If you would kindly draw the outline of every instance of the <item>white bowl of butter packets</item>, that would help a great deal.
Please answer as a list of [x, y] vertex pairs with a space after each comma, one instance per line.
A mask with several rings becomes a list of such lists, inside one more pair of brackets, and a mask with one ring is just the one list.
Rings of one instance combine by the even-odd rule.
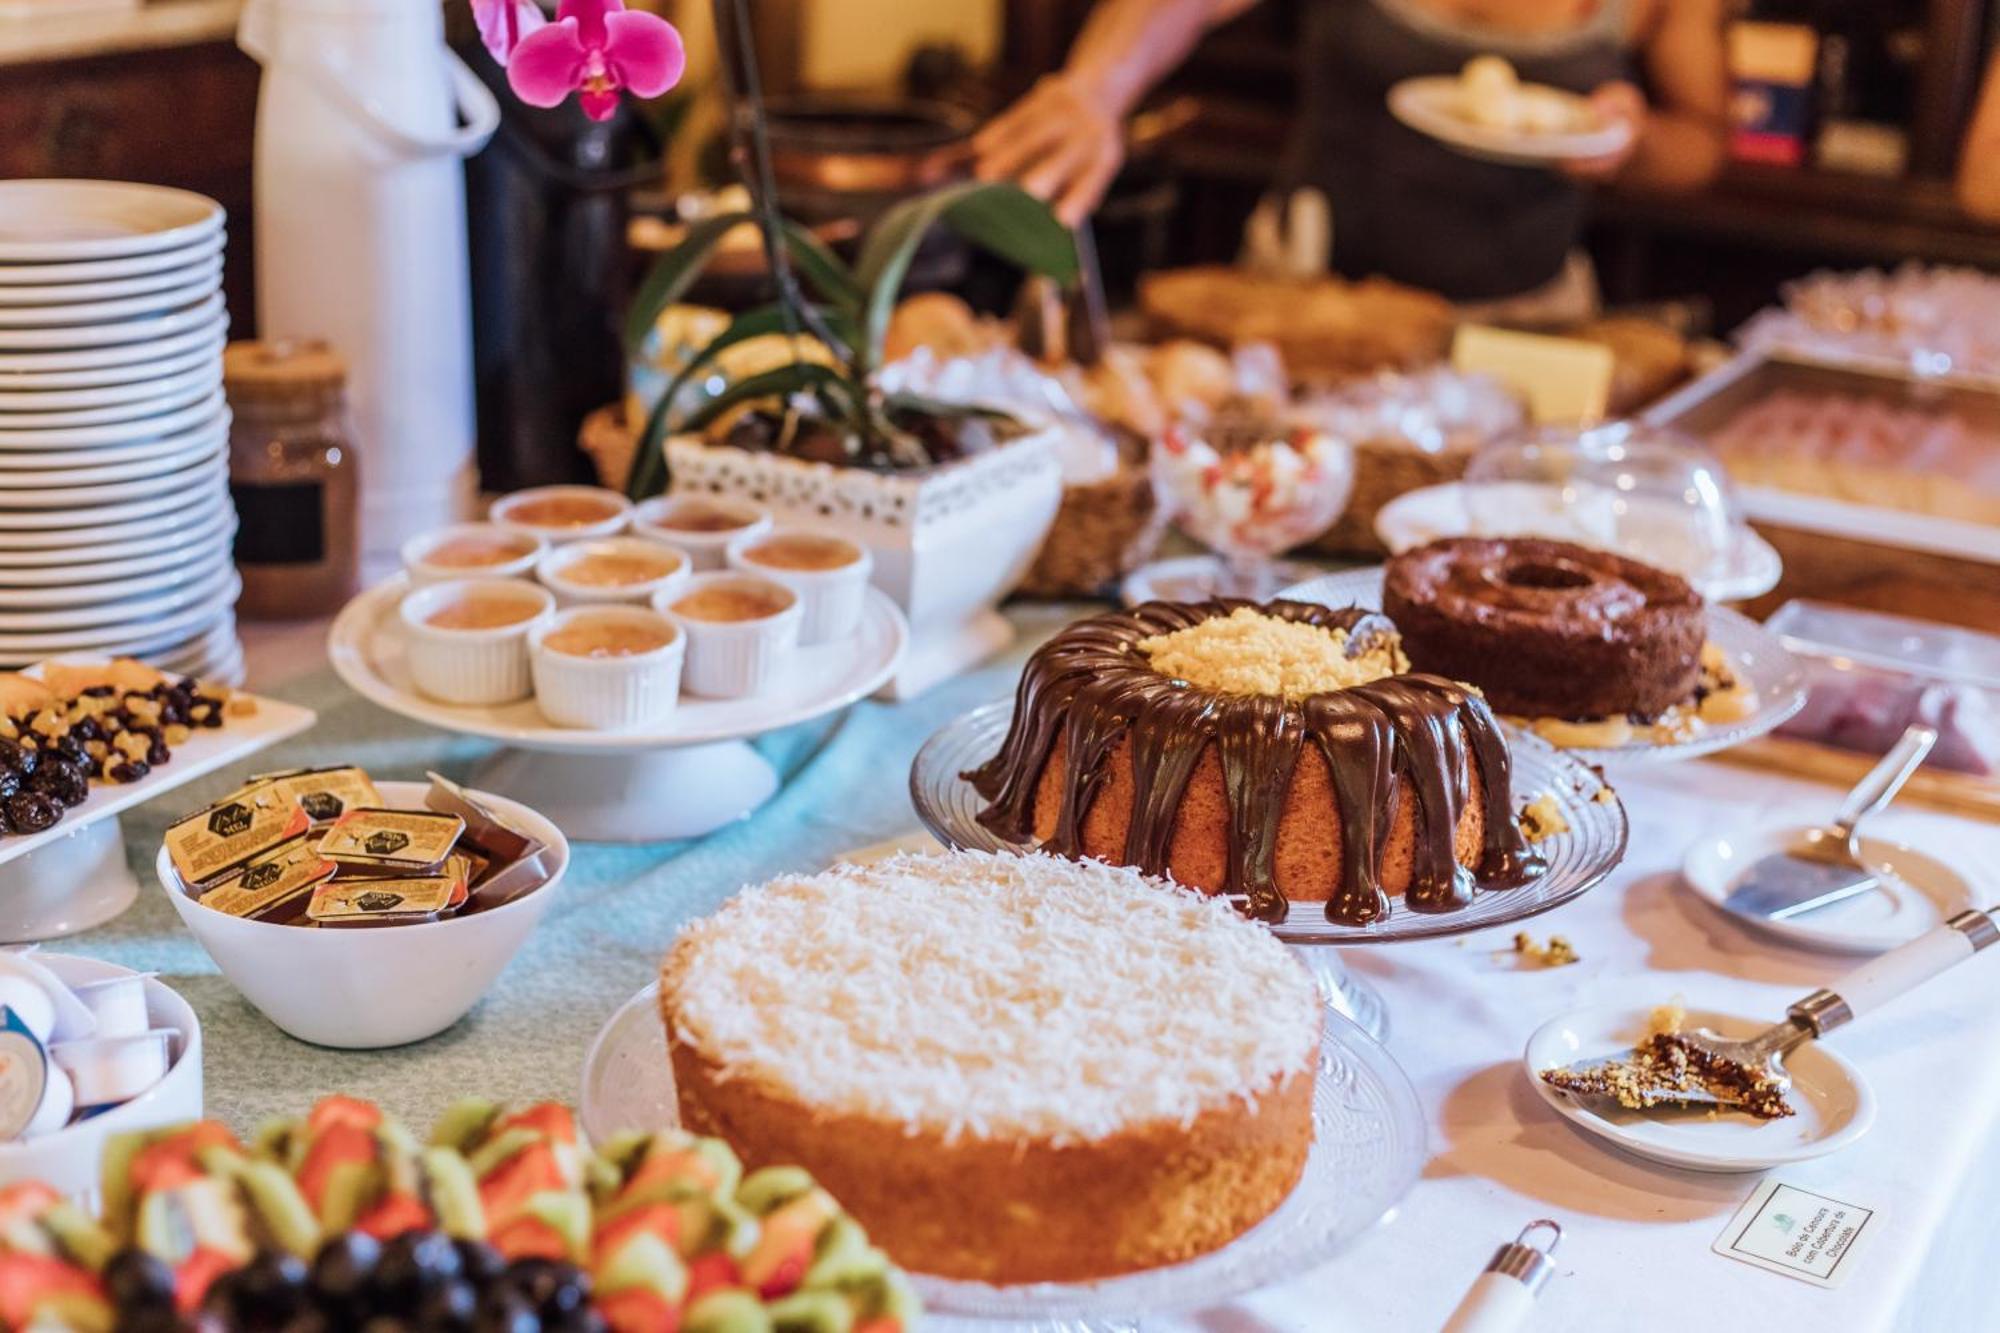
[[95, 1205], [102, 1145], [109, 1136], [199, 1119], [203, 1113], [202, 1045], [200, 1024], [188, 1002], [156, 978], [96, 959], [8, 948], [0, 951], [0, 1186], [38, 1180], [85, 1209]]
[[541, 815], [507, 798], [464, 789], [433, 773], [430, 783], [373, 780], [356, 766], [269, 773], [170, 826], [157, 859], [157, 877], [182, 920], [233, 985], [277, 1027], [304, 1041], [335, 1048], [372, 1049], [418, 1042], [452, 1026], [476, 1005], [546, 914], [569, 863], [569, 847], [561, 831]]

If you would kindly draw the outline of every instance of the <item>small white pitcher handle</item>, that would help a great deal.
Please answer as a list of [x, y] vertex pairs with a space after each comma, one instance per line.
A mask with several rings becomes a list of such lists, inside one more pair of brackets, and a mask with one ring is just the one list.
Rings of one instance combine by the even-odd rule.
[[[452, 83], [456, 111], [463, 124], [442, 135], [415, 134], [394, 122], [367, 99], [360, 97], [330, 69], [318, 60], [302, 60], [296, 66], [316, 90], [354, 117], [400, 153], [410, 157], [453, 156], [466, 158], [482, 150], [501, 124], [498, 100], [456, 53], [441, 45], [439, 49]], [[268, 0], [252, 0], [244, 9], [237, 36], [238, 46], [262, 65], [271, 64], [271, 53], [266, 36]]]

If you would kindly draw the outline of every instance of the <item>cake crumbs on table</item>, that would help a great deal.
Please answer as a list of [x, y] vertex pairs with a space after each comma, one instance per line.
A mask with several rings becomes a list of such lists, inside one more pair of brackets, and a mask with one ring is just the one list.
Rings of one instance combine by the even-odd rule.
[[1514, 956], [1531, 965], [1540, 968], [1550, 968], [1571, 965], [1581, 961], [1571, 942], [1563, 935], [1551, 935], [1546, 944], [1538, 943], [1527, 931], [1514, 934], [1511, 951]]
[[1519, 814], [1518, 820], [1522, 833], [1530, 843], [1537, 843], [1568, 832], [1571, 826], [1563, 814], [1554, 793], [1544, 792], [1528, 803]]

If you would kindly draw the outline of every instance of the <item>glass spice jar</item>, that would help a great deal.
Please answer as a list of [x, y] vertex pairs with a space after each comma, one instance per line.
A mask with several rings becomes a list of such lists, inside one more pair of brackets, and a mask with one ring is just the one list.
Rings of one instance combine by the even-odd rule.
[[357, 592], [359, 572], [357, 460], [346, 413], [344, 360], [323, 341], [231, 342], [224, 355], [224, 382], [233, 416], [230, 438], [230, 485], [239, 520], [234, 556], [244, 584], [238, 613], [250, 619], [299, 619], [331, 614]]

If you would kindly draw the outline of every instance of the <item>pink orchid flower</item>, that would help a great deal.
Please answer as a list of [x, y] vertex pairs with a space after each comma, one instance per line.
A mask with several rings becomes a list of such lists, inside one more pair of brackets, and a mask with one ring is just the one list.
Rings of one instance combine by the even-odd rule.
[[498, 63], [504, 67], [508, 63], [514, 49], [524, 37], [546, 25], [547, 18], [533, 0], [471, 0], [471, 10], [484, 45]]
[[620, 90], [642, 98], [658, 96], [679, 82], [685, 67], [685, 53], [679, 33], [664, 20], [650, 13], [627, 11], [622, 0], [561, 0], [554, 21], [522, 36], [507, 62], [510, 86], [525, 103], [552, 108], [573, 92], [580, 92], [580, 104], [590, 119], [606, 120], [615, 112]]

